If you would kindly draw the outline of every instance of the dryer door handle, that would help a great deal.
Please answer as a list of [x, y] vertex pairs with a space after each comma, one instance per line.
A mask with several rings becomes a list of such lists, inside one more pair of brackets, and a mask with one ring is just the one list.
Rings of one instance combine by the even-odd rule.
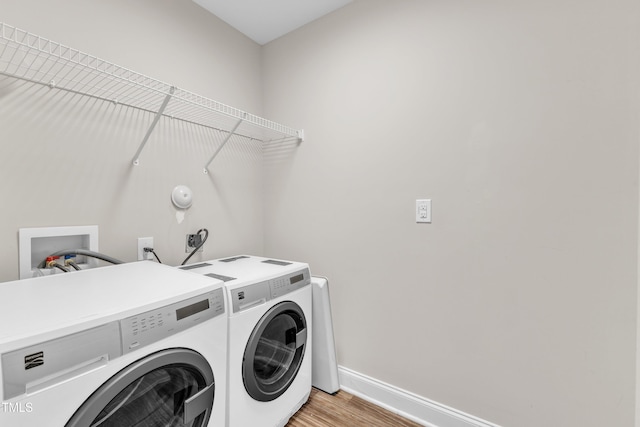
[[208, 386], [193, 396], [187, 399], [184, 404], [183, 420], [185, 424], [189, 423], [200, 414], [208, 410], [211, 410], [213, 405], [215, 388], [215, 384], [213, 383]]
[[307, 329], [305, 328], [301, 330], [296, 334], [296, 348], [300, 348], [302, 346], [306, 344], [307, 336]]

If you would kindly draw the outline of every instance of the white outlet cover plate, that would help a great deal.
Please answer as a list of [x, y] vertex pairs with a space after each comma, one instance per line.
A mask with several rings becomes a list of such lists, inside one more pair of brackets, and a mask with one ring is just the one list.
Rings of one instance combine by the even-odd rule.
[[431, 199], [416, 199], [416, 207], [415, 211], [416, 215], [416, 223], [431, 223]]
[[149, 260], [153, 258], [153, 254], [150, 252], [144, 252], [144, 248], [147, 247], [153, 248], [153, 237], [142, 237], [138, 239], [137, 257], [138, 261], [145, 260]]

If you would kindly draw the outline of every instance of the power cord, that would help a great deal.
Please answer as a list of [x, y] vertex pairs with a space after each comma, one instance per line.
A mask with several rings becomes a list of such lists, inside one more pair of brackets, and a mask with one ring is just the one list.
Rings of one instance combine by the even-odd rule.
[[[199, 244], [198, 243], [191, 252], [185, 259], [181, 264], [181, 265], [185, 265], [190, 258], [203, 246], [207, 239], [209, 234], [208, 230], [205, 228], [201, 228], [203, 229], [198, 230], [196, 234], [197, 236], [201, 238], [201, 240]], [[204, 237], [201, 236], [201, 233], [204, 233]]]
[[146, 247], [143, 249], [145, 253], [149, 253], [149, 252], [153, 254], [156, 259], [158, 263], [162, 264], [162, 263], [158, 256], [154, 250], [155, 249], [148, 247]]

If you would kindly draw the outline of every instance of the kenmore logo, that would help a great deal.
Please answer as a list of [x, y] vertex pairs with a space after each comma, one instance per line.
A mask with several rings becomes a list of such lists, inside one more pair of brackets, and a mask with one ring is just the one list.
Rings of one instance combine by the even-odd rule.
[[25, 356], [24, 360], [25, 362], [25, 370], [31, 369], [44, 364], [44, 354], [43, 352], [39, 352], [29, 355]]

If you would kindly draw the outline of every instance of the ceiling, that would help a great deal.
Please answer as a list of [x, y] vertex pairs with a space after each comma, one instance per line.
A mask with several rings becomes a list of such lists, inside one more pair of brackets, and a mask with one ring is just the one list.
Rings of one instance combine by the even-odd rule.
[[259, 44], [263, 45], [352, 2], [354, 0], [192, 0]]

